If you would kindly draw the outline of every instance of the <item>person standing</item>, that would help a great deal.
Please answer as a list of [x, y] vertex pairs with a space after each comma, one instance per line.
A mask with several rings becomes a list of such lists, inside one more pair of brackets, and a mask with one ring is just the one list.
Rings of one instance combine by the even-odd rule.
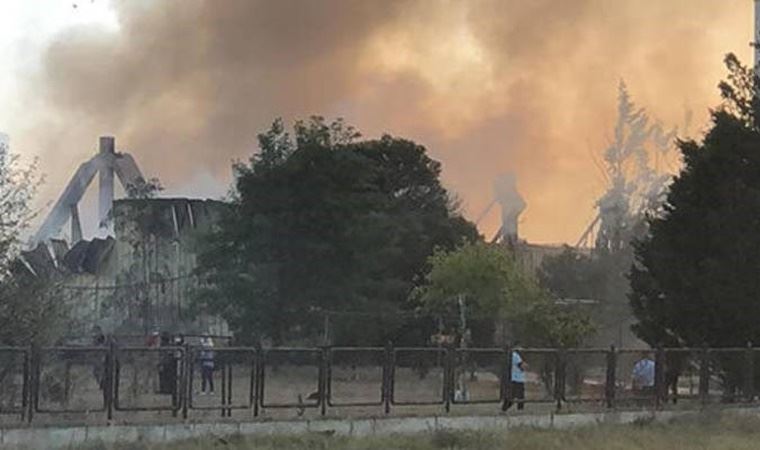
[[177, 366], [173, 349], [171, 349], [173, 341], [171, 336], [168, 332], [164, 331], [160, 333], [160, 341], [159, 348], [165, 348], [167, 349], [159, 352], [159, 393], [166, 395], [174, 395], [177, 387]]
[[635, 363], [632, 372], [632, 389], [637, 395], [649, 397], [654, 394], [655, 382], [655, 363], [650, 357], [648, 352], [642, 352], [640, 360]]
[[509, 409], [513, 405], [513, 400], [517, 400], [517, 410], [524, 410], [525, 388], [525, 370], [527, 370], [527, 366], [519, 352], [516, 350], [512, 350], [511, 365], [510, 388], [511, 394], [505, 409]]
[[[149, 387], [150, 391], [156, 394], [160, 394], [159, 382], [159, 378], [155, 376], [155, 365], [152, 364], [154, 356], [151, 352], [146, 352], [145, 356], [140, 356], [140, 364], [137, 369], [141, 373], [140, 378], [146, 387]], [[149, 349], [159, 348], [160, 344], [160, 331], [157, 329], [147, 336], [145, 342], [145, 346]]]
[[213, 375], [215, 366], [214, 361], [213, 340], [209, 337], [205, 337], [201, 339], [201, 350], [199, 354], [199, 358], [201, 367], [202, 380], [201, 395], [205, 395], [208, 387], [209, 394], [214, 394], [214, 384]]

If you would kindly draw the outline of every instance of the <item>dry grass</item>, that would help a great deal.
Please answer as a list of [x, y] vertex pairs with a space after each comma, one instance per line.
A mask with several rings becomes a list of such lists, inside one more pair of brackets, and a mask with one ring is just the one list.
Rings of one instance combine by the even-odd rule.
[[753, 417], [727, 416], [705, 416], [698, 419], [680, 420], [667, 423], [641, 423], [629, 425], [586, 427], [569, 430], [514, 429], [504, 432], [441, 432], [402, 436], [386, 436], [355, 438], [317, 434], [293, 436], [279, 436], [246, 438], [238, 436], [223, 438], [218, 437], [153, 446], [137, 443], [112, 446], [102, 445], [92, 445], [84, 448], [90, 450], [181, 450], [221, 449], [238, 450], [312, 449], [349, 450], [397, 449], [420, 450], [447, 449], [490, 449], [553, 450], [598, 450], [717, 449], [757, 449], [760, 441], [760, 419]]

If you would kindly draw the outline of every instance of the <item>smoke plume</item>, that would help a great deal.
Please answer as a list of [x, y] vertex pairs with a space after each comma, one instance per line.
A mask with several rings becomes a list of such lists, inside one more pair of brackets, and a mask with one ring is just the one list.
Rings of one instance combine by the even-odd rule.
[[[311, 115], [341, 116], [371, 138], [385, 132], [417, 140], [444, 164], [444, 182], [461, 197], [467, 215], [474, 218], [493, 199], [492, 181], [502, 172], [513, 171], [528, 205], [520, 228], [531, 241], [575, 241], [592, 215], [594, 201], [606, 187], [589, 153], [600, 155], [611, 139], [619, 79], [625, 78], [634, 100], [669, 125], [680, 125], [687, 110], [694, 110], [696, 122], [703, 125], [708, 108], [718, 103], [716, 84], [723, 76], [722, 56], [731, 50], [748, 60], [752, 2], [703, 0], [540, 0], [426, 1], [168, 0], [159, 2], [113, 1], [120, 22], [117, 32], [84, 26], [66, 30], [44, 51], [42, 70], [27, 81], [33, 125], [13, 142], [17, 145], [42, 149], [43, 169], [48, 173], [47, 196], [56, 196], [78, 163], [92, 155], [99, 134], [115, 134], [119, 148], [131, 151], [146, 174], [159, 177], [170, 192], [203, 195], [209, 192], [208, 183], [196, 186], [194, 180], [216, 180], [220, 186], [230, 183], [230, 161], [246, 158], [255, 150], [255, 136], [280, 115], [289, 121]], [[498, 214], [492, 214], [481, 226], [489, 234], [498, 229]]]

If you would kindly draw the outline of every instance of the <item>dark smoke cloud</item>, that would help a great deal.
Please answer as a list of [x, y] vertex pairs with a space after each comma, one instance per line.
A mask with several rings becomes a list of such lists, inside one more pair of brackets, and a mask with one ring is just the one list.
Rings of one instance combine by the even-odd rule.
[[[247, 157], [254, 149], [255, 135], [279, 115], [291, 120], [311, 115], [342, 116], [370, 136], [385, 132], [417, 139], [444, 163], [446, 183], [460, 194], [472, 218], [491, 200], [493, 177], [507, 170], [514, 171], [528, 205], [522, 225], [527, 238], [542, 241], [574, 241], [590, 217], [595, 197], [605, 188], [588, 152], [600, 153], [608, 141], [614, 119], [616, 87], [621, 76], [627, 81], [636, 101], [670, 124], [679, 123], [687, 107], [700, 116], [717, 101], [714, 87], [723, 74], [721, 59], [728, 50], [748, 55], [751, 2], [702, 0], [610, 0], [356, 1], [167, 0], [114, 2], [121, 26], [117, 33], [80, 26], [59, 35], [44, 53], [43, 70], [29, 81], [29, 93], [37, 99], [29, 108], [40, 120], [18, 141], [34, 148], [43, 148], [44, 167], [50, 175], [47, 194], [53, 197], [79, 162], [91, 154], [98, 134], [113, 133], [121, 147], [134, 154], [146, 173], [159, 176], [168, 187], [195, 195], [209, 192], [208, 179], [228, 184], [230, 160]], [[483, 227], [488, 233], [496, 227], [496, 214]]]

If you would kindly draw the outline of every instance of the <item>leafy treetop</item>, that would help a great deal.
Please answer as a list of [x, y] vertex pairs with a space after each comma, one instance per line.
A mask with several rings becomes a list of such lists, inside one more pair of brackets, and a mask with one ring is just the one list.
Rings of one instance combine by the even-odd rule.
[[760, 279], [757, 275], [760, 264], [760, 155], [760, 130], [757, 125], [757, 99], [754, 88], [757, 84], [751, 70], [741, 65], [734, 55], [725, 58], [730, 76], [720, 86], [725, 104], [712, 112], [712, 127], [701, 142], [687, 141], [679, 143], [684, 159], [683, 169], [672, 185], [662, 212], [649, 219], [649, 235], [635, 243], [636, 260], [631, 273], [631, 304], [638, 321], [634, 328], [639, 336], [650, 344], [732, 346], [743, 345], [749, 340], [760, 343], [760, 330], [756, 324], [760, 309], [756, 294], [760, 289]]
[[[246, 163], [235, 164], [235, 190], [229, 214], [209, 239], [201, 253], [200, 265], [208, 283], [201, 300], [208, 308], [223, 315], [242, 338], [254, 340], [267, 337], [279, 342], [297, 335], [314, 335], [322, 325], [321, 313], [332, 311], [392, 315], [406, 307], [405, 298], [427, 269], [427, 259], [435, 247], [452, 248], [464, 240], [478, 238], [475, 227], [460, 216], [448, 192], [440, 185], [440, 164], [428, 157], [424, 148], [408, 140], [385, 136], [377, 140], [358, 141], [359, 132], [339, 120], [329, 123], [319, 116], [295, 124], [293, 138], [286, 130], [281, 120], [276, 120], [268, 131], [259, 136], [260, 151]], [[363, 323], [347, 321], [334, 327], [335, 341], [378, 342], [397, 337], [399, 322], [378, 319]]]

